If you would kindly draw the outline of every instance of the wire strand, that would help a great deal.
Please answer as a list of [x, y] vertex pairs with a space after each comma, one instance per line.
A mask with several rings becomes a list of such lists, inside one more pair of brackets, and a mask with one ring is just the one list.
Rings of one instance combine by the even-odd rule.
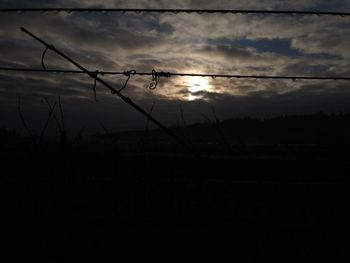
[[202, 14], [204, 13], [209, 14], [213, 13], [230, 14], [259, 14], [282, 15], [298, 15], [335, 16], [345, 17], [350, 16], [350, 12], [343, 12], [321, 11], [309, 11], [287, 10], [267, 10], [245, 9], [178, 9], [156, 8], [0, 8], [0, 12], [4, 13], [8, 13], [15, 12], [21, 14], [27, 12], [36, 12], [41, 13], [50, 12], [56, 14], [63, 12], [100, 12], [104, 14], [111, 12], [126, 13], [130, 12], [139, 13], [172, 13], [176, 14], [181, 13], [195, 13]]
[[[116, 95], [126, 103], [151, 121], [162, 130], [170, 137], [174, 139], [178, 143], [185, 149], [195, 157], [198, 161], [202, 160], [199, 154], [194, 150], [184, 141], [180, 138], [170, 129], [155, 118], [149, 114], [141, 107], [130, 99], [129, 97], [125, 96], [111, 85], [104, 80], [97, 76], [95, 77], [90, 71], [80, 64], [59, 50], [52, 46], [52, 51], [56, 53], [67, 61], [71, 64], [78, 68], [79, 70], [84, 72], [101, 84], [106, 88]], [[46, 42], [26, 29], [21, 26], [21, 30], [26, 34], [46, 47], [51, 45]]]
[[[164, 77], [180, 77], [178, 76], [187, 77], [209, 77], [214, 79], [219, 78], [227, 78], [250, 79], [274, 79], [297, 80], [341, 80], [350, 81], [350, 76], [296, 76], [274, 75], [251, 75], [229, 74], [208, 74], [186, 73], [158, 72], [154, 71], [150, 72], [137, 72], [132, 69], [132, 75], [135, 76], [149, 76], [153, 77], [158, 76], [155, 78]], [[75, 70], [68, 70], [52, 69], [48, 70], [31, 68], [22, 68], [4, 67], [0, 67], [0, 71], [25, 72], [51, 73], [64, 74], [93, 74], [97, 71], [89, 71], [89, 73], [83, 71]], [[104, 75], [124, 75], [125, 77], [125, 72], [131, 72], [131, 71], [117, 72], [119, 71], [99, 71], [99, 74]]]

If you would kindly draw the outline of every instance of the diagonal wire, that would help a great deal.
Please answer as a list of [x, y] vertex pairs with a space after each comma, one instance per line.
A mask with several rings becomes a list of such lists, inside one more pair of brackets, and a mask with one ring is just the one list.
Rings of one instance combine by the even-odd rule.
[[182, 13], [193, 13], [204, 14], [202, 13], [210, 14], [214, 13], [225, 14], [258, 14], [281, 15], [302, 15], [331, 16], [335, 16], [346, 17], [350, 16], [350, 12], [316, 11], [306, 10], [308, 11], [290, 10], [268, 10], [246, 9], [179, 9], [157, 8], [0, 8], [0, 12], [4, 13], [8, 13], [15, 12], [20, 14], [26, 12], [30, 13], [35, 12], [41, 13], [50, 12], [57, 14], [61, 12], [100, 12], [105, 14], [109, 12], [126, 13], [130, 12], [137, 13], [175, 13], [173, 14]]
[[143, 109], [135, 103], [128, 97], [125, 96], [120, 92], [114, 88], [108, 83], [99, 77], [89, 71], [84, 67], [77, 62], [54, 47], [27, 30], [21, 26], [22, 31], [43, 45], [59, 55], [66, 60], [87, 74], [92, 78], [103, 85], [108, 89], [114, 94], [121, 98], [124, 102], [132, 107], [140, 113], [149, 119], [168, 135], [170, 137], [174, 139], [178, 143], [185, 149], [200, 161], [201, 159], [199, 155], [183, 141], [178, 137], [168, 128], [156, 119], [149, 114]]

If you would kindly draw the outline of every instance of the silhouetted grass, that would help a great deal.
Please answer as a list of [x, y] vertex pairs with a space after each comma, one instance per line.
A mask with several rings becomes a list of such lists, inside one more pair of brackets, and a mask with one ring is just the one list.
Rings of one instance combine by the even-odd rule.
[[[293, 255], [283, 261], [292, 262], [298, 256], [312, 255], [319, 259], [328, 254], [345, 253], [346, 225], [349, 218], [347, 211], [349, 200], [349, 147], [347, 134], [349, 116], [314, 116], [302, 118], [298, 117], [278, 118], [269, 121], [245, 119], [222, 121], [219, 126], [232, 150], [228, 153], [219, 136], [216, 127], [208, 124], [186, 125], [186, 135], [194, 149], [202, 154], [202, 161], [195, 160], [191, 155], [156, 131], [148, 131], [146, 138], [143, 132], [106, 134], [67, 141], [67, 151], [61, 151], [60, 141], [45, 139], [40, 150], [34, 150], [31, 141], [5, 129], [1, 129], [1, 166], [3, 170], [1, 178], [1, 207], [3, 222], [6, 227], [2, 235], [8, 246], [54, 248], [111, 248], [116, 255], [230, 255], [237, 250], [247, 254], [248, 259], [261, 254], [274, 258]], [[327, 137], [338, 133], [342, 135], [336, 139]], [[142, 152], [138, 145], [142, 138]]]

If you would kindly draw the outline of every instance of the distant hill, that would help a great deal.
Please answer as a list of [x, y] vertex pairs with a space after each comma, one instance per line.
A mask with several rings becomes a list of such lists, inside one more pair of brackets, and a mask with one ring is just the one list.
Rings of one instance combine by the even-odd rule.
[[[350, 145], [350, 114], [331, 114], [317, 113], [319, 114], [307, 115], [283, 116], [267, 119], [239, 118], [188, 125], [170, 127], [179, 137], [191, 143], [200, 144], [218, 144], [241, 145], [274, 145], [278, 144], [291, 145], [341, 145], [346, 146]], [[124, 143], [137, 143], [141, 140], [146, 140], [158, 143], [172, 143], [171, 138], [168, 138], [161, 130], [152, 130], [150, 131], [134, 131], [105, 134], [95, 134], [94, 139], [112, 139]]]

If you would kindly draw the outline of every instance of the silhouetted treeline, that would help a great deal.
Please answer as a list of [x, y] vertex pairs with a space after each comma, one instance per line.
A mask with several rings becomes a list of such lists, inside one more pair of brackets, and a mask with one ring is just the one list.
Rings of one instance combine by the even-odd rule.
[[[283, 116], [267, 119], [241, 118], [229, 119], [221, 121], [215, 121], [183, 126], [173, 126], [172, 129], [181, 137], [192, 143], [212, 144], [219, 143], [224, 143], [232, 145], [274, 145], [278, 144], [291, 145], [350, 145], [350, 113], [328, 114], [322, 113], [307, 115], [295, 115]], [[117, 138], [122, 142], [128, 142], [133, 143], [145, 133], [144, 131], [134, 131], [109, 134], [97, 134], [96, 138], [110, 137], [111, 138]], [[147, 132], [149, 137], [153, 142], [164, 143], [171, 143], [170, 139], [159, 130]]]
[[[200, 154], [202, 159], [198, 161], [158, 131], [139, 131], [124, 133], [106, 133], [91, 137], [81, 136], [69, 138], [66, 150], [62, 150], [62, 137], [46, 138], [38, 145], [31, 138], [19, 136], [16, 132], [1, 129], [0, 165], [2, 169], [0, 180], [0, 205], [3, 225], [2, 238], [8, 248], [47, 248], [59, 251], [81, 248], [85, 249], [108, 248], [117, 256], [182, 256], [215, 255], [232, 256], [234, 249], [244, 252], [245, 260], [253, 261], [262, 254], [274, 259], [282, 259], [287, 253], [286, 262], [296, 262], [295, 254], [303, 258], [308, 255], [321, 262], [327, 256], [334, 259], [334, 255], [347, 253], [349, 246], [342, 245], [348, 238], [346, 230], [350, 218], [348, 213], [350, 152], [349, 147], [309, 146], [300, 143], [340, 143], [348, 140], [349, 114], [326, 115], [321, 113], [307, 116], [284, 116], [277, 118], [261, 120], [246, 118], [212, 122], [172, 128]], [[274, 145], [280, 142], [293, 145]], [[51, 262], [62, 262], [60, 258]]]

